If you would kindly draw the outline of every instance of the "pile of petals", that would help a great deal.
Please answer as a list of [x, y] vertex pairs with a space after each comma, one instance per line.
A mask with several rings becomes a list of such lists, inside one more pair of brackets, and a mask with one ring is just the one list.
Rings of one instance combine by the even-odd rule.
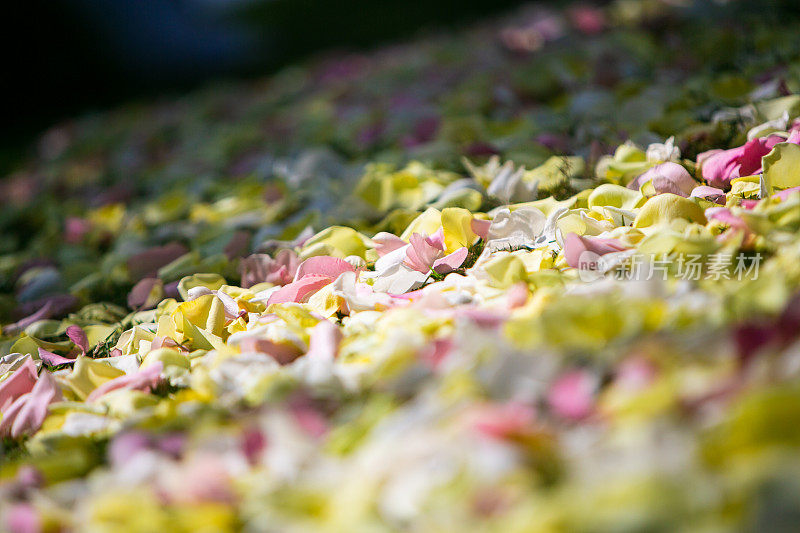
[[[233, 89], [151, 108], [141, 122], [124, 111], [56, 128], [43, 138], [41, 155], [2, 184], [18, 204], [3, 215], [5, 224], [31, 219], [0, 240], [4, 323], [0, 345], [0, 529], [11, 531], [516, 531], [793, 530], [800, 507], [800, 98], [800, 43], [789, 29], [769, 28], [784, 46], [778, 51], [741, 45], [741, 74], [708, 75], [731, 62], [684, 66], [676, 50], [693, 45], [711, 61], [720, 50], [710, 18], [730, 9], [732, 26], [750, 24], [744, 43], [763, 34], [757, 15], [739, 7], [617, 1], [602, 8], [580, 3], [556, 12], [532, 8], [442, 42], [435, 39], [281, 74], [245, 99]], [[653, 20], [664, 22], [673, 49], [632, 53], [655, 41]], [[250, 105], [274, 109], [266, 123], [283, 131], [261, 128], [241, 113]], [[488, 39], [486, 56], [453, 60], [451, 52]], [[420, 113], [381, 114], [385, 86], [392, 86], [394, 105]], [[437, 86], [473, 80], [442, 102]], [[776, 55], [793, 53], [794, 63], [777, 70]], [[418, 86], [406, 72], [431, 69]], [[679, 74], [688, 82], [671, 92], [666, 90]], [[685, 37], [706, 23], [707, 36]], [[590, 63], [574, 50], [595, 50]], [[281, 101], [281, 89], [299, 96]]]

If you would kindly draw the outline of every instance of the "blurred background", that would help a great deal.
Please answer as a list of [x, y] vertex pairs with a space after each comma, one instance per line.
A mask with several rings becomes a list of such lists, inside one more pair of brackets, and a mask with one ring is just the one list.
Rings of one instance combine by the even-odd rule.
[[[107, 109], [124, 102], [181, 94], [210, 80], [245, 79], [268, 74], [280, 67], [326, 51], [365, 50], [387, 43], [410, 40], [423, 33], [459, 28], [481, 18], [509, 11], [523, 2], [519, 0], [239, 0], [28, 0], [9, 3], [0, 21], [6, 39], [3, 75], [7, 95], [2, 103], [3, 126], [0, 130], [0, 173], [5, 172], [40, 132], [61, 120], [88, 112]], [[797, 6], [798, 0], [701, 0], [700, 4], [728, 4], [739, 9], [752, 9], [767, 17]], [[561, 0], [537, 0], [537, 5], [561, 6], [568, 2]], [[603, 5], [607, 0], [589, 0], [588, 4]], [[684, 0], [663, 0], [668, 3], [682, 4]]]
[[[0, 151], [6, 162], [45, 128], [62, 119], [88, 111], [104, 109], [124, 101], [182, 92], [212, 79], [255, 77], [307, 56], [331, 49], [367, 49], [386, 42], [409, 39], [423, 32], [453, 28], [522, 3], [518, 0], [339, 0], [334, 2], [322, 0], [35, 0], [8, 4], [4, 22], [7, 39], [4, 84], [11, 94], [6, 97]], [[543, 3], [558, 4], [563, 2], [550, 0]]]

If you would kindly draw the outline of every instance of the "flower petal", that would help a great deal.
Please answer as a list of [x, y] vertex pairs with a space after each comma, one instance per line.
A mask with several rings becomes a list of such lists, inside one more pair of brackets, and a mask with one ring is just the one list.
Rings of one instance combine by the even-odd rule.
[[323, 276], [328, 278], [332, 281], [336, 279], [339, 275], [345, 272], [351, 272], [355, 270], [348, 262], [342, 259], [330, 256], [315, 256], [307, 259], [300, 264], [295, 275], [294, 281], [297, 281], [307, 276]]
[[457, 269], [463, 264], [468, 254], [468, 248], [463, 247], [446, 256], [434, 261], [433, 266], [433, 270], [441, 274], [447, 273]]
[[333, 281], [330, 277], [313, 275], [308, 275], [303, 278], [286, 285], [277, 291], [272, 293], [267, 302], [267, 306], [278, 303], [297, 302], [302, 302], [312, 294]]

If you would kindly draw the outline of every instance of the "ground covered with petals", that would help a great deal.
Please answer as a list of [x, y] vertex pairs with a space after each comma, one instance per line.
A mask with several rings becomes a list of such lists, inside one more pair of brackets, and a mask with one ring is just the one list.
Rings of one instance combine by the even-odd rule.
[[255, 83], [219, 86], [158, 104], [134, 105], [60, 125], [43, 135], [36, 155], [1, 182], [0, 336], [0, 529], [12, 531], [559, 531], [794, 530], [800, 511], [800, 38], [793, 11], [756, 9], [747, 2], [616, 1], [601, 8], [579, 3], [556, 10], [530, 7], [456, 34], [435, 35], [365, 54], [326, 57]]

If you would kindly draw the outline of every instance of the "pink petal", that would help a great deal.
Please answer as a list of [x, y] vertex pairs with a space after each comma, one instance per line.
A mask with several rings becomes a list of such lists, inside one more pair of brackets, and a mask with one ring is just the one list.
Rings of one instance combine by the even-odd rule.
[[191, 462], [187, 461], [180, 463], [180, 470], [172, 479], [174, 486], [171, 490], [165, 492], [173, 501], [185, 504], [199, 504], [205, 502], [216, 502], [231, 505], [236, 499], [233, 483], [221, 456], [215, 455], [208, 452], [204, 454], [197, 454]]
[[720, 149], [714, 149], [699, 153], [698, 152], [696, 159], [696, 165], [702, 165], [712, 157], [725, 151], [726, 150]]
[[144, 278], [135, 284], [128, 295], [127, 300], [128, 306], [134, 309], [137, 309], [146, 304], [149, 296], [152, 290], [157, 284], [162, 282], [157, 278]]
[[588, 258], [594, 258], [610, 253], [622, 251], [626, 249], [626, 245], [615, 239], [611, 239], [594, 237], [580, 236], [575, 233], [568, 233], [564, 238], [564, 255], [568, 265], [574, 268], [588, 269], [592, 269], [591, 261], [585, 256], [581, 257], [586, 251], [596, 255]]
[[87, 337], [83, 329], [78, 326], [74, 325], [69, 327], [65, 330], [67, 335], [73, 342], [77, 346], [81, 349], [84, 355], [89, 349]]
[[668, 193], [672, 193], [680, 196], [687, 197], [692, 190], [697, 184], [685, 168], [677, 163], [671, 162], [665, 162], [649, 169], [630, 183], [627, 187], [632, 189], [637, 190], [645, 183], [652, 181], [657, 194]]
[[327, 320], [321, 320], [311, 331], [309, 349], [306, 356], [315, 359], [327, 361], [333, 361], [337, 355], [340, 342], [343, 336], [339, 327]]
[[[287, 284], [293, 280], [300, 263], [300, 259], [295, 251], [288, 249], [283, 249], [276, 253], [274, 260], [274, 264], [278, 266], [277, 271], [282, 273], [282, 284]], [[272, 276], [268, 276], [266, 280], [273, 283], [279, 284], [271, 278], [278, 278], [274, 273]]]
[[263, 432], [256, 428], [252, 428], [244, 431], [242, 437], [240, 445], [240, 449], [242, 453], [251, 465], [257, 464], [260, 458], [262, 453], [266, 448], [268, 443], [266, 437]]
[[27, 503], [15, 503], [8, 508], [3, 519], [4, 530], [10, 533], [40, 533], [42, 530], [42, 524], [37, 512], [33, 506]]
[[17, 417], [20, 413], [25, 405], [30, 393], [26, 393], [15, 400], [3, 413], [3, 417], [0, 421], [0, 436], [4, 437], [17, 438], [14, 434], [14, 425]]
[[511, 286], [506, 293], [507, 308], [512, 309], [520, 307], [526, 303], [530, 294], [530, 290], [525, 282], [519, 282]]
[[776, 135], [771, 135], [765, 138], [758, 138], [750, 140], [742, 146], [732, 149], [711, 153], [707, 152], [698, 155], [698, 162], [701, 166], [702, 177], [712, 186], [725, 189], [729, 188], [730, 181], [735, 178], [756, 174], [761, 171], [761, 158], [769, 153], [773, 147], [785, 139]]
[[[784, 201], [789, 198], [790, 195], [794, 193], [800, 192], [800, 186], [797, 187], [787, 188], [772, 195], [772, 198], [778, 198]], [[800, 132], [798, 132], [799, 137], [800, 136]]]
[[701, 172], [703, 177], [709, 185], [724, 189], [729, 188], [730, 180], [739, 176], [739, 160], [744, 152], [744, 146], [736, 148], [722, 151], [714, 154], [703, 161], [701, 168]]
[[38, 310], [34, 313], [22, 319], [15, 323], [3, 327], [3, 333], [10, 336], [18, 333], [22, 331], [30, 325], [40, 320], [50, 318], [54, 305], [51, 301], [48, 301]]
[[435, 233], [426, 239], [429, 244], [434, 247], [440, 249], [438, 250], [444, 251], [445, 249], [443, 228], [439, 228]]
[[486, 240], [489, 230], [491, 226], [492, 222], [491, 220], [485, 220], [473, 218], [471, 222], [471, 227], [472, 231], [482, 239]]
[[[49, 372], [43, 371], [32, 391], [26, 397], [23, 405], [16, 415], [11, 431], [11, 437], [16, 438], [22, 435], [35, 433], [41, 426], [46, 417], [48, 405], [62, 396], [60, 390]], [[18, 402], [22, 400], [21, 397]]]
[[86, 402], [92, 402], [112, 391], [121, 389], [132, 390], [149, 390], [156, 386], [160, 378], [163, 367], [162, 361], [159, 361], [134, 373], [118, 377], [107, 382], [94, 390], [87, 398]]
[[592, 375], [582, 370], [576, 370], [563, 375], [557, 379], [550, 389], [547, 396], [548, 403], [555, 413], [561, 417], [573, 420], [580, 420], [590, 415], [594, 409], [594, 394], [596, 381]]
[[54, 353], [43, 349], [39, 346], [38, 351], [41, 360], [51, 366], [58, 366], [64, 364], [70, 364], [76, 361], [73, 359], [67, 358]]
[[330, 277], [324, 276], [308, 275], [283, 287], [270, 295], [266, 305], [281, 303], [294, 302], [300, 303], [306, 301], [308, 297], [333, 281]]
[[654, 381], [657, 375], [657, 369], [651, 362], [644, 358], [640, 357], [632, 357], [622, 362], [617, 370], [615, 380], [615, 384], [629, 390], [641, 390], [645, 388]]
[[107, 454], [110, 463], [115, 466], [120, 466], [125, 464], [139, 453], [148, 449], [151, 445], [151, 439], [147, 434], [135, 431], [120, 434], [114, 438], [108, 448]]
[[732, 213], [728, 208], [722, 207], [714, 207], [706, 209], [705, 213], [708, 220], [716, 220], [732, 228], [746, 230], [748, 229], [746, 222]]
[[794, 128], [798, 127], [796, 125], [790, 132], [789, 136], [785, 142], [793, 144], [800, 144], [800, 130]]
[[316, 256], [305, 260], [298, 267], [294, 280], [297, 281], [307, 276], [323, 276], [329, 278], [333, 281], [341, 274], [345, 272], [354, 272], [355, 270], [352, 265], [342, 259], [329, 256]]
[[510, 402], [506, 404], [488, 406], [480, 409], [477, 419], [474, 424], [475, 429], [488, 436], [499, 439], [503, 439], [517, 435], [523, 434], [531, 428], [536, 418], [536, 413], [533, 407], [519, 402]]
[[5, 413], [6, 409], [19, 397], [31, 391], [36, 383], [37, 379], [37, 371], [34, 362], [29, 358], [9, 377], [0, 384], [0, 412]]
[[241, 275], [243, 287], [248, 288], [262, 282], [268, 282], [277, 285], [285, 285], [292, 282], [300, 262], [299, 258], [294, 251], [287, 249], [282, 249], [273, 258], [266, 254], [253, 254], [241, 260], [239, 264], [239, 271]]
[[168, 433], [160, 438], [157, 442], [157, 449], [175, 458], [179, 457], [182, 453], [186, 445], [187, 440], [185, 435], [181, 433]]
[[766, 137], [757, 138], [747, 142], [743, 148], [744, 148], [740, 162], [740, 171], [739, 176], [746, 176], [755, 174], [761, 172], [762, 162], [762, 157], [768, 154], [776, 144], [786, 141], [781, 136], [775, 135], [770, 135]]
[[491, 328], [496, 328], [503, 324], [508, 318], [506, 314], [501, 312], [490, 310], [474, 308], [462, 308], [456, 310], [456, 316], [460, 316], [465, 317], [480, 327]]
[[689, 196], [700, 198], [719, 204], [724, 205], [726, 201], [726, 197], [725, 192], [721, 189], [704, 185], [701, 185], [694, 188]]
[[432, 269], [438, 273], [443, 274], [454, 271], [463, 264], [468, 254], [468, 251], [466, 247], [462, 247], [452, 253], [434, 261]]
[[415, 232], [409, 239], [411, 246], [407, 249], [405, 262], [410, 268], [423, 273], [429, 272], [434, 262], [442, 252], [442, 248], [440, 248], [433, 243], [437, 242]]
[[442, 339], [438, 339], [424, 349], [420, 355], [420, 359], [434, 369], [438, 368], [441, 363], [453, 348], [453, 340], [446, 338]]
[[379, 257], [383, 257], [385, 255], [406, 245], [407, 243], [398, 237], [390, 233], [384, 232], [380, 232], [373, 237], [372, 240], [375, 245], [375, 249]]
[[[155, 350], [163, 347], [174, 348], [178, 348], [183, 351], [188, 351], [188, 348], [177, 343], [173, 338], [167, 337], [155, 336], [151, 344], [151, 350]], [[117, 355], [121, 355], [121, 353]], [[113, 351], [112, 354], [113, 357]]]
[[320, 438], [328, 432], [329, 428], [326, 418], [315, 409], [305, 405], [291, 406], [291, 412], [297, 425], [302, 429], [310, 436], [314, 438]]
[[222, 302], [225, 313], [227, 319], [234, 319], [247, 313], [241, 309], [240, 309], [236, 301], [232, 297], [225, 293], [219, 290], [213, 292]]
[[285, 365], [290, 363], [303, 354], [296, 346], [289, 344], [282, 344], [276, 343], [268, 339], [247, 338], [242, 340], [239, 345], [242, 351], [249, 352], [254, 352], [267, 354], [277, 361], [280, 365]]

